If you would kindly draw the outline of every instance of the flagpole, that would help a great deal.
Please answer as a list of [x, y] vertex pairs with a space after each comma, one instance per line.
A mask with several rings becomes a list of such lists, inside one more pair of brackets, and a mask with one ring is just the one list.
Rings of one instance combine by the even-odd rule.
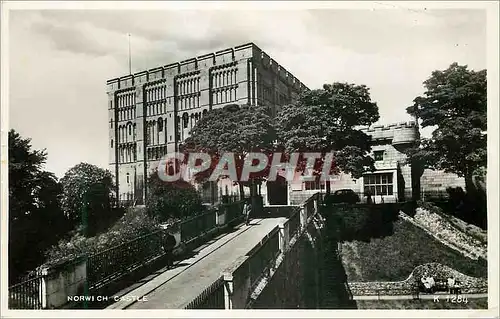
[[128, 51], [129, 55], [128, 53], [129, 60], [128, 58], [129, 62], [128, 60], [129, 68], [129, 72], [130, 76], [132, 74], [131, 69], [131, 45], [130, 36], [131, 36], [129, 32], [128, 37]]

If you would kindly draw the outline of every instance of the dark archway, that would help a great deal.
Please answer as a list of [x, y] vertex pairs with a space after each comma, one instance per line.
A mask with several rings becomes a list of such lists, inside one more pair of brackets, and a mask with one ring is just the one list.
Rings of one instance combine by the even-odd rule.
[[288, 205], [288, 185], [286, 179], [278, 174], [276, 181], [267, 181], [267, 193], [268, 201], [270, 205]]

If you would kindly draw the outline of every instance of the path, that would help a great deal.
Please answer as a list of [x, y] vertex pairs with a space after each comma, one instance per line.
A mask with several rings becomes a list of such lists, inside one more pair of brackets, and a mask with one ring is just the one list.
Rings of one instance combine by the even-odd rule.
[[245, 255], [267, 234], [281, 222], [285, 221], [285, 218], [254, 219], [249, 226], [242, 225], [232, 233], [221, 235], [207, 245], [201, 247], [195, 256], [179, 262], [176, 267], [170, 270], [166, 270], [159, 275], [149, 280], [144, 284], [134, 289], [130, 289], [125, 295], [131, 298], [136, 298], [146, 296], [147, 301], [123, 300], [110, 305], [107, 309], [181, 309], [194, 299], [206, 288], [219, 278], [222, 272], [227, 268], [232, 265], [235, 260]]

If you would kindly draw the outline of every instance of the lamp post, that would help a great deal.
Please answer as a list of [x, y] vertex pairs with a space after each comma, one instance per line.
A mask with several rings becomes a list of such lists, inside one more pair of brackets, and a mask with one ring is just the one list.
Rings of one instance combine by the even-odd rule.
[[[83, 205], [82, 218], [83, 236], [87, 238], [88, 230], [88, 193], [89, 189], [86, 189], [83, 195]], [[84, 283], [84, 303], [83, 305], [84, 309], [88, 309], [88, 301], [87, 301], [89, 293], [88, 277], [87, 277]], [[86, 251], [84, 255], [85, 265], [89, 264], [88, 263], [88, 251]]]

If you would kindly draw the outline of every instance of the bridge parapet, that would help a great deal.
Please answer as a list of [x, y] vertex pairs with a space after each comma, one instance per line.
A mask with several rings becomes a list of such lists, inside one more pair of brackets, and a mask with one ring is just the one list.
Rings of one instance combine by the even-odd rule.
[[318, 211], [322, 198], [321, 193], [316, 193], [294, 209], [287, 212], [288, 218], [268, 233], [247, 255], [240, 258], [230, 267], [224, 271], [222, 275], [225, 282], [225, 309], [242, 309], [249, 308], [281, 264], [284, 259], [285, 255], [297, 242], [307, 228], [314, 216]]

